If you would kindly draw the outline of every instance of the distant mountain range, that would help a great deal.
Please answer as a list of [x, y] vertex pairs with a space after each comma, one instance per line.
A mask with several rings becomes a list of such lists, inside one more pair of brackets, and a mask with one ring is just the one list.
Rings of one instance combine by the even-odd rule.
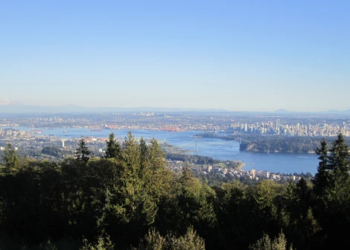
[[350, 113], [350, 109], [346, 110], [329, 110], [325, 111], [313, 112], [299, 112], [289, 111], [284, 109], [280, 109], [273, 112], [276, 113]]
[[96, 112], [228, 112], [227, 110], [221, 109], [195, 109], [173, 108], [149, 107], [124, 108], [118, 107], [87, 107], [76, 105], [49, 106], [29, 105], [22, 104], [18, 102], [7, 99], [3, 99], [5, 100], [0, 101], [0, 113], [78, 113], [89, 112], [87, 113]]
[[248, 112], [244, 111], [230, 111], [223, 109], [202, 109], [180, 108], [173, 108], [151, 107], [138, 107], [132, 108], [110, 107], [87, 107], [76, 105], [49, 106], [30, 105], [26, 105], [19, 102], [7, 99], [2, 99], [4, 100], [0, 100], [0, 113], [66, 113], [85, 113], [108, 112], [186, 112], [217, 113], [245, 113], [249, 114], [258, 113], [276, 113], [280, 114], [297, 113], [340, 113], [338, 114], [350, 113], [350, 109], [342, 111], [338, 110], [330, 110], [322, 112], [296, 112], [290, 111], [283, 109], [279, 109], [273, 112], [256, 112], [252, 111]]
[[2, 99], [4, 100], [0, 100], [0, 106], [15, 106], [24, 105], [18, 102], [7, 99]]
[[290, 111], [283, 109], [278, 109], [280, 110], [276, 110], [275, 113], [289, 113]]
[[349, 113], [350, 111], [350, 109], [342, 111], [340, 110], [329, 110], [326, 112], [331, 113]]

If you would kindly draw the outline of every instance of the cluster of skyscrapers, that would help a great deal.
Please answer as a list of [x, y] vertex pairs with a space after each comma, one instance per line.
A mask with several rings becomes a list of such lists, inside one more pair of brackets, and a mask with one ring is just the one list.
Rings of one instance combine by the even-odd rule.
[[341, 125], [336, 123], [335, 124], [321, 123], [314, 124], [308, 123], [309, 124], [292, 123], [294, 124], [281, 123], [280, 118], [275, 121], [261, 122], [249, 123], [251, 124], [238, 122], [231, 124], [229, 130], [240, 133], [245, 134], [262, 134], [293, 136], [320, 136], [324, 137], [329, 136], [336, 136], [340, 131], [346, 136], [350, 136], [350, 123], [343, 122]]

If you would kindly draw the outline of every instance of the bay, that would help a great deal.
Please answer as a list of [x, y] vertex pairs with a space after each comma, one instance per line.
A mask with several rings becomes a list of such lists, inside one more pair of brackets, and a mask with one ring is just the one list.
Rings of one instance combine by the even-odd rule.
[[[259, 170], [264, 170], [276, 173], [294, 173], [309, 172], [313, 174], [317, 173], [318, 160], [316, 154], [298, 154], [276, 153], [261, 153], [239, 152], [239, 142], [235, 141], [228, 141], [212, 138], [196, 138], [192, 136], [202, 133], [204, 131], [192, 131], [176, 132], [164, 131], [142, 130], [131, 130], [132, 134], [137, 138], [142, 137], [146, 139], [154, 138], [158, 140], [164, 140], [173, 145], [192, 151], [191, 154], [196, 154], [210, 157], [221, 160], [237, 160], [242, 161], [245, 165], [244, 170], [248, 170], [252, 169]], [[91, 131], [90, 129], [78, 128], [69, 128], [65, 129], [59, 128], [45, 130], [41, 131], [43, 135], [51, 135], [58, 136], [62, 138], [78, 138], [82, 136], [86, 137], [89, 136], [102, 138], [107, 136], [112, 132], [116, 135], [118, 139], [123, 140], [129, 131], [128, 129], [116, 130]], [[27, 128], [17, 128], [24, 130], [31, 130]]]

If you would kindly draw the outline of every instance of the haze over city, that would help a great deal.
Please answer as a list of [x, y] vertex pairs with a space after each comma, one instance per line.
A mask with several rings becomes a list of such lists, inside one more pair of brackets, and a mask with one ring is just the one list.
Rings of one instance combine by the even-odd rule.
[[273, 111], [279, 109], [295, 111], [306, 111], [345, 110], [350, 108], [350, 99], [346, 97], [350, 91], [349, 79], [350, 35], [347, 31], [350, 23], [348, 12], [350, 3], [346, 1], [275, 1], [238, 2], [234, 1], [135, 1], [131, 2], [119, 1], [61, 1], [57, 2], [37, 1], [1, 2], [0, 15], [0, 55], [0, 83], [2, 88], [0, 99], [8, 98], [28, 105], [54, 106], [71, 104], [89, 107], [152, 107], [206, 109], [222, 109], [234, 111]]

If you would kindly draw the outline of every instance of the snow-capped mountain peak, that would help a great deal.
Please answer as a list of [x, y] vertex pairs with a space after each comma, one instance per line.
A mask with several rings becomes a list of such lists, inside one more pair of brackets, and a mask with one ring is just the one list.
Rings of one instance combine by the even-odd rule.
[[21, 103], [7, 99], [2, 99], [4, 100], [0, 100], [0, 106], [7, 106], [18, 105]]

